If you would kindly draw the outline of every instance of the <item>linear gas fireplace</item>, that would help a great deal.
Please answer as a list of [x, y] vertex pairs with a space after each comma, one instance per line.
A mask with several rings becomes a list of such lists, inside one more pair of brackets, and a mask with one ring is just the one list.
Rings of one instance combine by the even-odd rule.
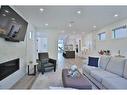
[[17, 59], [11, 60], [7, 62], [1, 63], [0, 64], [0, 81], [13, 73], [19, 69], [19, 58]]

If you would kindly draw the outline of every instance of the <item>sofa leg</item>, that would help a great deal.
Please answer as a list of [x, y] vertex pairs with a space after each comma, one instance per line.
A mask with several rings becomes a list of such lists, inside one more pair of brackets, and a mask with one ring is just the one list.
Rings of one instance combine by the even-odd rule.
[[54, 73], [56, 71], [56, 67], [54, 67]]
[[43, 74], [44, 74], [44, 72], [40, 72]]
[[43, 68], [41, 72], [43, 75], [45, 71]]

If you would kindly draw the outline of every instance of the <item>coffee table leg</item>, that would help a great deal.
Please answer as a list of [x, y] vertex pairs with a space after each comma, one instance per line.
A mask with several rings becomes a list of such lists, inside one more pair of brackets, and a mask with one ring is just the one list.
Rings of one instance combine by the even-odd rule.
[[36, 65], [34, 65], [34, 75], [36, 75]]
[[28, 66], [28, 76], [29, 74], [29, 64]]

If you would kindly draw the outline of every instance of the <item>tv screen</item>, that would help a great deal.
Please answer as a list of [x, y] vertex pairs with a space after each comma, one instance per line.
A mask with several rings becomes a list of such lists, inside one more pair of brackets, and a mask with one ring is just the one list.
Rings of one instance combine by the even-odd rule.
[[9, 41], [16, 41], [14, 42], [24, 41], [25, 36], [28, 24], [27, 21], [26, 21], [18, 14], [10, 7], [8, 6], [1, 6], [0, 11], [0, 37], [2, 37]]

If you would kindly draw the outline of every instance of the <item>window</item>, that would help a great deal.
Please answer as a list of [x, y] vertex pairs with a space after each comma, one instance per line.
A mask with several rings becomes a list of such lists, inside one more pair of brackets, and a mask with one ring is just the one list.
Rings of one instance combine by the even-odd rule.
[[37, 39], [37, 48], [38, 52], [48, 52], [48, 38], [45, 38], [41, 37], [43, 38], [40, 37], [38, 38]]
[[112, 38], [116, 39], [120, 38], [124, 38], [127, 37], [127, 29], [126, 25], [119, 27], [112, 30]]
[[29, 32], [29, 39], [33, 38], [32, 37], [32, 32]]
[[98, 36], [98, 40], [105, 40], [106, 38], [106, 33], [104, 31], [103, 33], [99, 33]]

